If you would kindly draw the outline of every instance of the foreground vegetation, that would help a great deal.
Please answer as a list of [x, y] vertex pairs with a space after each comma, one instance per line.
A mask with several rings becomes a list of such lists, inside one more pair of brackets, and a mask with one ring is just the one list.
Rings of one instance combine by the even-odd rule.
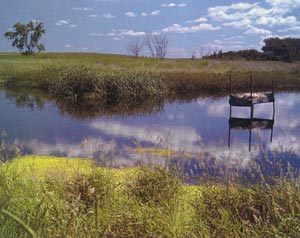
[[265, 182], [262, 175], [260, 184], [255, 185], [242, 185], [228, 181], [224, 183], [203, 183], [199, 185], [189, 185], [181, 183], [181, 177], [170, 168], [144, 167], [120, 170], [96, 167], [90, 160], [34, 156], [28, 156], [0, 164], [0, 236], [12, 238], [19, 237], [193, 237], [298, 237], [300, 230], [300, 199], [299, 180], [283, 176], [271, 185]]
[[69, 53], [43, 53], [31, 56], [25, 56], [13, 53], [6, 54], [2, 53], [0, 57], [0, 81], [9, 88], [23, 87], [43, 89], [55, 98], [71, 99], [77, 101], [89, 101], [100, 98], [114, 101], [128, 97], [141, 100], [145, 97], [163, 98], [178, 94], [196, 92], [228, 92], [228, 75], [232, 73], [233, 85], [237, 90], [249, 90], [249, 75], [253, 73], [255, 89], [264, 89], [271, 86], [270, 79], [274, 80], [275, 90], [292, 90], [300, 88], [300, 62], [288, 64], [279, 62], [233, 61], [200, 60], [184, 59], [164, 59], [142, 58], [112, 55]]

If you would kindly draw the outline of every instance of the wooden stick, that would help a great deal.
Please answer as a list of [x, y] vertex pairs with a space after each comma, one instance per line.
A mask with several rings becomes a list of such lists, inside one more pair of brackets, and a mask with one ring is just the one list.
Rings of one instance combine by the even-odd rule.
[[229, 90], [231, 96], [232, 91], [231, 78], [231, 74], [229, 74]]

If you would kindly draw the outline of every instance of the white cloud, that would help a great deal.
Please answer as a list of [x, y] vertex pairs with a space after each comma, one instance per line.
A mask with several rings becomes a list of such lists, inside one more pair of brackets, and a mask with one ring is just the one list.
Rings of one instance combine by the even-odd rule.
[[168, 4], [161, 4], [161, 6], [166, 7], [174, 7], [177, 5], [174, 3], [170, 3]]
[[102, 15], [104, 16], [103, 17], [108, 19], [112, 19], [117, 17], [115, 16], [110, 13], [106, 13]]
[[61, 19], [63, 20], [60, 20], [57, 22], [56, 23], [57, 26], [68, 25], [70, 23], [70, 19], [65, 19], [67, 20]]
[[99, 16], [96, 14], [91, 14], [89, 15], [91, 18], [95, 18]]
[[237, 3], [229, 6], [219, 6], [208, 8], [208, 16], [218, 21], [231, 20], [236, 20], [242, 18], [245, 13], [246, 10], [252, 9], [258, 5], [256, 3], [252, 4], [246, 3]]
[[278, 30], [278, 32], [284, 32], [295, 31], [299, 31], [300, 33], [300, 26], [295, 26], [287, 28], [286, 28], [282, 30]]
[[297, 21], [296, 17], [292, 16], [289, 16], [285, 18], [283, 17], [273, 17], [263, 16], [256, 20], [256, 23], [260, 25], [266, 25], [270, 26], [277, 25], [294, 25], [298, 22]]
[[90, 48], [86, 47], [82, 47], [81, 50], [88, 50]]
[[146, 35], [146, 32], [138, 32], [131, 30], [127, 30], [129, 31], [125, 31], [121, 32], [121, 35], [126, 36], [142, 36]]
[[156, 36], [160, 35], [160, 32], [156, 31], [152, 32], [151, 35], [155, 36], [156, 34]]
[[161, 4], [162, 7], [185, 7], [188, 5], [186, 3], [182, 3], [178, 4], [171, 2], [173, 3], [165, 4]]
[[77, 27], [77, 25], [75, 24], [71, 24], [70, 27], [73, 28]]
[[244, 33], [244, 34], [251, 35], [269, 35], [273, 33], [271, 31], [259, 28], [254, 27], [250, 29], [245, 32]]
[[266, 0], [267, 4], [268, 3], [272, 6], [280, 8], [295, 8], [300, 7], [300, 0]]
[[115, 37], [112, 39], [117, 40], [123, 39], [124, 36], [142, 36], [146, 35], [146, 32], [140, 31], [129, 30], [121, 29], [117, 30], [113, 29], [111, 32], [107, 33], [92, 33], [89, 35], [94, 36], [108, 36]]
[[160, 11], [158, 10], [154, 10], [156, 11], [152, 11], [151, 14], [152, 15], [159, 15]]
[[75, 11], [92, 11], [93, 9], [94, 8], [84, 7], [76, 7], [72, 9]]
[[209, 20], [207, 18], [201, 17], [193, 20], [189, 20], [185, 22], [187, 23], [201, 23], [206, 22]]
[[65, 45], [64, 46], [64, 47], [69, 48], [73, 47], [72, 46], [68, 44], [67, 44]]
[[269, 16], [281, 16], [285, 14], [289, 11], [288, 9], [280, 8], [264, 8], [259, 6], [258, 3], [251, 4], [247, 3], [237, 3], [229, 6], [222, 6], [212, 7], [208, 9], [208, 16], [214, 20], [222, 22], [225, 21], [234, 21], [242, 19], [256, 19], [260, 17]]
[[[273, 10], [262, 8], [260, 7], [255, 4], [249, 4], [241, 5], [233, 4], [230, 6], [223, 6], [211, 8], [208, 9], [208, 16], [217, 21], [222, 21], [220, 22], [227, 21], [234, 21], [246, 18], [251, 19], [271, 14]], [[239, 5], [241, 8], [238, 8]]]
[[185, 33], [189, 33], [196, 32], [204, 30], [210, 30], [210, 31], [214, 30], [218, 30], [221, 28], [219, 27], [215, 27], [210, 24], [203, 23], [198, 25], [189, 27], [182, 26], [178, 24], [174, 24], [170, 26], [163, 29], [161, 30], [164, 32], [168, 32]]
[[224, 26], [228, 26], [239, 29], [246, 29], [252, 27], [251, 25], [252, 21], [249, 19], [245, 18], [245, 19], [239, 21], [235, 21], [227, 23], [223, 23]]
[[224, 40], [229, 41], [238, 41], [244, 39], [244, 37], [242, 36], [233, 36], [225, 38], [224, 39]]
[[136, 17], [137, 15], [133, 12], [126, 12], [125, 15], [129, 17]]
[[151, 13], [142, 12], [141, 15], [142, 16], [146, 17], [147, 16], [154, 16], [159, 15], [160, 11], [158, 10], [154, 10], [156, 11], [152, 11]]

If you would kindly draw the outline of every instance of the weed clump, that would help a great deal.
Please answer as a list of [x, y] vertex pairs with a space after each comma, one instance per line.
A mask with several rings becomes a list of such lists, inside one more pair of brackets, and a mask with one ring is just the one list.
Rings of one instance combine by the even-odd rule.
[[137, 173], [137, 177], [132, 183], [128, 184], [128, 190], [131, 195], [140, 202], [144, 204], [148, 203], [158, 205], [164, 205], [175, 199], [179, 192], [182, 185], [178, 178], [174, 177], [171, 173], [160, 167], [150, 168], [142, 167]]
[[296, 237], [300, 230], [300, 226], [296, 225], [300, 220], [300, 194], [298, 189], [292, 189], [290, 182], [284, 182], [283, 184], [270, 186], [252, 185], [248, 188], [241, 185], [216, 185], [203, 188], [200, 193], [194, 204], [195, 212], [194, 223], [194, 233], [202, 237], [292, 237]]

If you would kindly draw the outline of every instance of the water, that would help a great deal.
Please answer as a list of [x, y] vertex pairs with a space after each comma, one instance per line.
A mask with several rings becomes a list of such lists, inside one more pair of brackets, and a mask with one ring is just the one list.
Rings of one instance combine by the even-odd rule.
[[[84, 106], [76, 107], [48, 99], [45, 95], [25, 92], [7, 92], [3, 90], [0, 93], [0, 130], [6, 131], [8, 143], [16, 140], [23, 153], [28, 153], [76, 157], [88, 157], [98, 159], [105, 159], [105, 165], [117, 167], [132, 166], [142, 163], [165, 163], [166, 160], [180, 162], [187, 172], [200, 173], [203, 169], [203, 165], [200, 166], [199, 160], [204, 161], [204, 166], [210, 165], [233, 168], [247, 168], [251, 161], [267, 156], [273, 161], [283, 160], [292, 164], [294, 171], [300, 167], [300, 93], [275, 93], [275, 112], [273, 121], [273, 108], [271, 103], [255, 105], [254, 110], [254, 117], [272, 120], [271, 126], [264, 130], [256, 128], [244, 130], [229, 129], [229, 111], [228, 96], [215, 96], [200, 97], [184, 101], [162, 102], [145, 102], [140, 105], [134, 105], [129, 102], [113, 105], [106, 103], [93, 107]], [[232, 117], [250, 118], [250, 108], [233, 107]]]

